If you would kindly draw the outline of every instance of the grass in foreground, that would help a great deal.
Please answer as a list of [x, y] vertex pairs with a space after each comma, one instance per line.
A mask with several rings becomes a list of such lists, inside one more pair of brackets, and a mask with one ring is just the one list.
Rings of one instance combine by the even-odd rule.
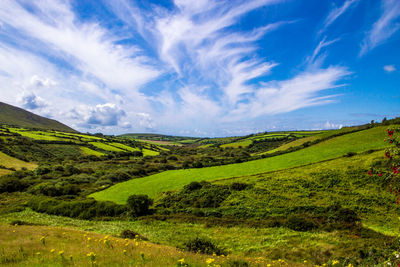
[[[179, 262], [190, 264], [190, 266], [208, 266], [207, 262], [213, 261], [213, 265], [218, 263], [222, 266], [230, 266], [231, 257], [214, 256], [202, 255], [184, 252], [172, 247], [160, 245], [134, 239], [127, 239], [112, 237], [94, 233], [64, 228], [45, 226], [28, 226], [24, 225], [20, 226], [0, 225], [0, 264], [5, 264], [8, 266], [178, 266]], [[258, 261], [264, 263], [264, 259]]]
[[132, 180], [115, 185], [103, 191], [97, 192], [91, 195], [93, 197], [98, 200], [106, 200], [113, 201], [117, 203], [125, 203], [128, 197], [133, 194], [146, 194], [153, 198], [162, 192], [178, 189], [191, 182], [205, 180], [209, 181], [226, 178], [236, 177], [280, 170], [309, 164], [339, 157], [345, 155], [350, 152], [362, 152], [373, 149], [380, 149], [387, 145], [382, 141], [385, 137], [385, 127], [382, 126], [333, 138], [304, 149], [289, 153], [273, 157], [241, 163], [221, 166], [195, 169], [173, 170], [164, 172], [146, 177]]

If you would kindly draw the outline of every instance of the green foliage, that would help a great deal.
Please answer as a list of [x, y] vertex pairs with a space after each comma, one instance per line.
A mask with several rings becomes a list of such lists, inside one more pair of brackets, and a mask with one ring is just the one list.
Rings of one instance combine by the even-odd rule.
[[29, 207], [38, 212], [50, 214], [75, 218], [85, 219], [89, 219], [105, 217], [116, 217], [121, 216], [127, 213], [127, 207], [124, 205], [118, 205], [114, 203], [110, 202], [98, 202], [94, 200], [82, 200], [68, 201], [58, 200], [51, 198], [35, 198], [28, 202]]
[[199, 182], [192, 182], [184, 187], [180, 192], [176, 193], [168, 194], [157, 203], [157, 206], [160, 207], [176, 209], [193, 208], [217, 208], [231, 193], [228, 186], [222, 185], [215, 185], [205, 181]]
[[119, 235], [119, 237], [123, 238], [134, 239], [147, 241], [149, 239], [144, 236], [143, 236], [136, 232], [128, 229], [124, 229]]
[[13, 177], [5, 177], [0, 179], [0, 193], [9, 192], [23, 191], [26, 187], [26, 185], [20, 181], [20, 179]]
[[208, 254], [210, 255], [215, 253], [217, 255], [226, 255], [227, 253], [222, 249], [217, 246], [210, 240], [209, 239], [196, 237], [196, 238], [188, 240], [188, 241], [184, 243], [184, 249], [191, 252], [197, 253]]
[[153, 203], [153, 200], [151, 199], [146, 195], [132, 195], [128, 198], [127, 203], [127, 205], [130, 210], [132, 216], [136, 217], [150, 214], [150, 207]]

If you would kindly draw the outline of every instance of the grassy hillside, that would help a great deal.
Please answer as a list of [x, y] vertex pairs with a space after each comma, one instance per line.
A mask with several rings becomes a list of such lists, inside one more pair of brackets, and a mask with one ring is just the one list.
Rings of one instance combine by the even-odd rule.
[[[331, 267], [333, 262], [338, 262], [340, 266], [376, 266], [377, 262], [383, 262], [397, 249], [395, 236], [399, 235], [400, 223], [397, 217], [399, 209], [389, 191], [382, 188], [380, 183], [367, 175], [364, 169], [376, 160], [383, 158], [383, 152], [378, 152], [342, 158], [292, 169], [219, 181], [213, 184], [230, 186], [234, 182], [246, 183], [252, 186], [245, 190], [235, 191], [216, 208], [207, 208], [200, 210], [210, 214], [222, 214], [223, 218], [217, 218], [210, 215], [195, 217], [188, 216], [141, 218], [134, 220], [124, 220], [88, 221], [36, 213], [29, 210], [7, 214], [0, 216], [0, 223], [5, 224], [17, 220], [46, 225], [52, 227], [30, 226], [4, 227], [5, 233], [0, 240], [0, 247], [6, 247], [7, 255], [17, 255], [18, 245], [8, 246], [12, 229], [22, 235], [15, 234], [19, 244], [23, 235], [32, 237], [25, 248], [32, 255], [40, 251], [46, 262], [56, 263], [58, 255], [54, 257], [50, 252], [52, 248], [63, 250], [66, 255], [72, 254], [79, 264], [85, 264], [85, 253], [95, 250], [100, 263], [109, 263], [102, 257], [110, 253], [106, 245], [97, 243], [96, 239], [104, 239], [104, 234], [117, 235], [124, 229], [133, 229], [148, 238], [151, 243], [140, 243], [136, 252], [148, 248], [145, 252], [148, 262], [143, 266], [157, 266], [163, 259], [167, 263], [161, 266], [173, 266], [176, 259], [184, 258], [192, 266], [207, 266], [205, 260], [211, 257], [179, 252], [169, 246], [170, 253], [164, 253], [164, 247], [152, 243], [178, 247], [188, 240], [197, 236], [210, 239], [219, 246], [228, 249], [230, 259], [242, 258], [252, 266], [312, 266], [326, 264]], [[279, 224], [283, 218], [305, 213], [308, 219], [313, 213], [323, 212], [331, 205], [340, 205], [351, 210], [345, 210], [349, 215], [354, 210], [362, 221], [353, 229], [342, 228], [327, 230], [315, 229], [307, 231], [297, 231]], [[114, 255], [118, 255], [122, 248], [114, 238], [110, 238], [114, 247]], [[58, 227], [66, 227], [76, 229], [89, 229], [102, 235], [74, 231]], [[222, 257], [214, 257], [222, 266], [234, 266]], [[43, 246], [40, 242], [40, 237], [45, 233], [49, 245]], [[122, 257], [109, 257], [109, 261], [120, 262], [127, 258]], [[157, 248], [159, 253], [154, 255], [149, 247]], [[62, 232], [66, 232], [68, 236], [64, 239]], [[92, 247], [89, 251], [84, 247], [88, 245]], [[29, 256], [27, 262], [36, 259]], [[270, 218], [278, 219], [271, 223]]]
[[131, 194], [146, 194], [153, 197], [164, 191], [177, 189], [193, 181], [208, 180], [208, 181], [225, 178], [248, 175], [285, 169], [330, 159], [342, 156], [350, 152], [358, 153], [373, 149], [379, 149], [385, 147], [384, 139], [386, 126], [378, 126], [370, 129], [348, 134], [330, 139], [307, 148], [290, 153], [268, 158], [241, 163], [207, 168], [176, 170], [168, 171], [143, 178], [131, 180], [123, 183], [118, 184], [107, 189], [90, 195], [99, 200], [108, 200], [123, 204]]
[[28, 162], [25, 162], [15, 158], [9, 156], [1, 152], [0, 153], [0, 165], [1, 165], [7, 168], [12, 168], [16, 170], [18, 170], [22, 168], [26, 168], [29, 170], [35, 169], [37, 166], [37, 164]]
[[55, 120], [49, 119], [32, 113], [20, 108], [7, 104], [0, 102], [0, 124], [12, 125], [13, 126], [33, 128], [58, 130], [66, 132], [76, 132], [75, 130]]

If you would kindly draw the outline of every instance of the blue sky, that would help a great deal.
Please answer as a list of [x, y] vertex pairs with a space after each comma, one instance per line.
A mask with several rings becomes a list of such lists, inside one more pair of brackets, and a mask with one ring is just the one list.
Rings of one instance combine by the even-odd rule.
[[400, 0], [243, 0], [219, 1], [215, 0], [137, 1], [121, 0], [115, 1], [1, 0], [0, 5], [0, 101], [19, 106], [38, 114], [56, 119], [84, 132], [103, 132], [109, 134], [133, 132], [153, 132], [178, 135], [203, 136], [219, 136], [242, 135], [264, 131], [303, 129], [328, 129], [400, 116]]

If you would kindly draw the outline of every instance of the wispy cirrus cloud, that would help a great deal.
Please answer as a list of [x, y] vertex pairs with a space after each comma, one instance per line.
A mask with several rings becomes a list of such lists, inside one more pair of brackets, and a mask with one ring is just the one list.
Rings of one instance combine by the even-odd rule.
[[[122, 0], [114, 1], [103, 1], [103, 6], [113, 17], [114, 25], [110, 26], [100, 16], [95, 19], [81, 19], [74, 8], [74, 1], [46, 0], [39, 1], [5, 0], [0, 2], [0, 85], [4, 91], [11, 86], [20, 97], [19, 102], [15, 100], [15, 93], [2, 92], [2, 97], [23, 106], [28, 105], [82, 130], [101, 131], [102, 127], [108, 131], [137, 131], [155, 129], [189, 129], [203, 134], [206, 129], [218, 125], [247, 120], [333, 102], [335, 95], [327, 91], [342, 85], [341, 80], [351, 75], [347, 68], [338, 66], [322, 67], [325, 54], [322, 50], [340, 39], [323, 38], [307, 58], [309, 64], [303, 69], [299, 68], [285, 77], [271, 79], [273, 72], [289, 62], [276, 61], [273, 54], [259, 52], [264, 44], [268, 44], [270, 36], [297, 24], [300, 20], [283, 17], [268, 18], [265, 11], [256, 25], [242, 25], [244, 18], [253, 12], [270, 9], [288, 2], [283, 0], [242, 0], [226, 1], [204, 0], [191, 1], [175, 0], [165, 7], [156, 2], [146, 7], [146, 2]], [[346, 0], [344, 5], [333, 9], [325, 22], [326, 28], [346, 11], [357, 4], [357, 0]]]
[[343, 4], [342, 6], [334, 6], [330, 11], [328, 15], [324, 21], [322, 29], [319, 32], [319, 34], [321, 34], [332, 24], [341, 16], [348, 10], [355, 7], [359, 2], [361, 0], [346, 0]]
[[382, 44], [385, 42], [400, 29], [400, 24], [399, 20], [400, 16], [400, 1], [396, 0], [382, 0], [381, 8], [382, 12], [378, 20], [373, 24], [371, 29], [366, 35], [362, 43], [361, 48], [360, 54], [361, 56], [365, 54], [369, 51], [373, 49], [377, 46]]

